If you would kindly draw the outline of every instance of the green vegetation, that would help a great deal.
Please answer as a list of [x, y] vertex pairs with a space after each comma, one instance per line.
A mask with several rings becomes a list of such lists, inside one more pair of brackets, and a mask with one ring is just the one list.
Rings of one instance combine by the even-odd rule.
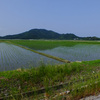
[[[13, 45], [15, 45], [25, 49], [28, 50], [29, 50], [35, 53], [48, 57], [56, 60], [62, 62], [66, 63], [70, 63], [71, 62], [62, 58], [57, 57], [47, 54], [36, 51], [32, 49], [28, 48], [27, 47], [16, 44]], [[12, 42], [7, 41], [7, 43], [9, 43], [13, 44]]]
[[[82, 90], [77, 94], [75, 91], [79, 88], [80, 88], [85, 85], [89, 85], [95, 83], [95, 82], [100, 80], [100, 72], [99, 74], [100, 68], [100, 60], [95, 60], [97, 61], [93, 61], [78, 63], [74, 62], [74, 63], [59, 65], [55, 66], [51, 65], [45, 66], [43, 63], [40, 67], [28, 69], [20, 69], [12, 71], [2, 72], [0, 72], [0, 89], [3, 91], [0, 93], [0, 97], [5, 97], [7, 94], [7, 96], [12, 95], [13, 98], [14, 96], [14, 94], [20, 94], [24, 92], [33, 91], [40, 89], [44, 87], [46, 88], [46, 90], [45, 92], [49, 94], [49, 90], [47, 88], [50, 86], [58, 85], [59, 84], [68, 82], [69, 83], [68, 86], [63, 86], [65, 87], [59, 90], [61, 91], [57, 91], [55, 89], [52, 90], [55, 90], [55, 96], [56, 94], [56, 92], [58, 93], [62, 91], [70, 91], [69, 98], [77, 97], [78, 94], [80, 98], [81, 98], [82, 94], [84, 91]], [[54, 94], [50, 93], [51, 95], [50, 97], [54, 96]], [[93, 87], [91, 87], [89, 86], [88, 91]], [[71, 81], [73, 83], [70, 85]], [[38, 95], [35, 97], [38, 98]], [[98, 78], [94, 78], [97, 77], [98, 75]], [[97, 88], [99, 85], [98, 83]], [[59, 96], [59, 95], [57, 96], [58, 98]], [[42, 98], [44, 98], [43, 95]], [[84, 95], [85, 96], [88, 94]], [[50, 91], [52, 91], [51, 89]], [[71, 91], [72, 89], [73, 91]]]
[[70, 40], [72, 41], [62, 40], [9, 40], [10, 42], [21, 45], [28, 47], [35, 50], [40, 50], [51, 49], [61, 46], [65, 46], [70, 47], [74, 46], [78, 44], [100, 44], [100, 42], [96, 41], [76, 41]]
[[82, 37], [76, 36], [76, 35], [72, 33], [60, 34], [51, 30], [41, 29], [31, 29], [31, 30], [18, 34], [13, 35], [9, 35], [1, 37], [0, 38], [1, 39], [49, 39], [64, 40], [100, 40], [100, 38], [93, 36], [95, 37]]
[[[0, 56], [1, 54], [0, 59], [0, 71], [4, 71], [13, 70], [20, 68], [29, 68], [35, 66], [33, 67], [37, 67], [42, 64], [40, 63], [42, 62], [46, 64], [51, 63], [53, 65], [61, 64], [63, 62], [59, 62], [62, 61], [66, 62], [65, 61], [65, 60], [52, 56], [46, 55], [42, 53], [36, 52], [38, 51], [30, 50], [29, 48], [23, 47], [22, 49], [22, 46], [20, 47], [17, 46], [9, 43], [2, 43], [4, 42], [0, 43]], [[59, 60], [60, 60], [60, 61], [56, 61]], [[55, 60], [56, 59], [58, 60]]]
[[[46, 65], [43, 63], [41, 63], [41, 66], [36, 68], [26, 69], [16, 69], [18, 70], [0, 72], [0, 100], [3, 96], [6, 100], [7, 95], [8, 96], [12, 97], [9, 99], [14, 99], [19, 100], [19, 95], [17, 96], [15, 96], [15, 94], [19, 94], [21, 95], [21, 99], [24, 100], [26, 97], [26, 100], [29, 99], [33, 99], [33, 98], [38, 100], [43, 99], [57, 100], [61, 100], [65, 98], [68, 100], [77, 100], [83, 97], [93, 94], [97, 94], [100, 90], [100, 60], [96, 60], [94, 61], [73, 62], [60, 65]], [[29, 48], [34, 49], [33, 51], [37, 53], [40, 53], [35, 50], [40, 50], [51, 49], [60, 46], [69, 46], [69, 47], [73, 46], [77, 44], [96, 44], [100, 45], [100, 42], [88, 41], [69, 41], [51, 40], [7, 40], [3, 42], [8, 42], [19, 46], [23, 48], [30, 47], [26, 49], [31, 50]], [[34, 93], [28, 97], [28, 95], [27, 94], [23, 96], [23, 92], [24, 93], [31, 91], [35, 91], [45, 88], [45, 93], [40, 94]], [[58, 90], [55, 88], [51, 88], [50, 90], [50, 86], [53, 87], [51, 86], [61, 85], [59, 84], [64, 84], [63, 87]]]
[[70, 33], [68, 34], [60, 34], [56, 32], [50, 30], [42, 29], [33, 29], [19, 34], [13, 35], [9, 35], [2, 37], [0, 37], [2, 39], [60, 39], [63, 40], [61, 39], [65, 40], [63, 39], [72, 40], [77, 38], [79, 37], [75, 35]]
[[41, 50], [50, 49], [60, 46], [75, 46], [73, 45], [77, 44], [72, 41], [67, 41], [53, 40], [10, 40], [10, 42], [21, 45], [31, 48], [35, 50]]

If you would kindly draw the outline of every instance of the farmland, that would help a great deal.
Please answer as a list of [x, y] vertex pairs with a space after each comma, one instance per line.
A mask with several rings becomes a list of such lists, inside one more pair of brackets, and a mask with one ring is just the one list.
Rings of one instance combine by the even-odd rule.
[[53, 41], [46, 40], [42, 41], [44, 40], [37, 40], [39, 41], [33, 40], [27, 40], [29, 41], [25, 40], [23, 41], [19, 40], [21, 41], [10, 41], [16, 44], [17, 42], [17, 44], [25, 46], [37, 51], [41, 52], [45, 54], [47, 54], [58, 57], [59, 58], [65, 59], [71, 61], [88, 61], [100, 59], [100, 55], [99, 50], [100, 52], [100, 47], [99, 42], [89, 41], [65, 41], [55, 40], [57, 41], [51, 40]]
[[48, 64], [52, 62], [52, 64], [54, 64], [61, 63], [61, 62], [54, 60], [38, 54], [30, 51], [28, 50], [26, 50], [22, 48], [11, 44], [5, 43], [0, 43], [0, 57], [1, 55], [0, 62], [0, 71], [14, 70], [20, 68], [30, 68], [34, 66], [35, 67], [39, 66], [42, 62], [43, 63]]
[[70, 47], [62, 46], [55, 48], [54, 48], [50, 50], [46, 49], [48, 50], [38, 50], [39, 52], [46, 53], [47, 54], [56, 56], [60, 58], [66, 59], [70, 61], [88, 61], [93, 60], [100, 59], [100, 46], [98, 45], [82, 44], [78, 45], [77, 43], [77, 45]]
[[[26, 98], [33, 98], [42, 99], [49, 98], [47, 99], [61, 100], [64, 98], [71, 100], [77, 100], [88, 95], [95, 94], [99, 91], [100, 91], [100, 59], [100, 53], [99, 55], [100, 47], [100, 43], [97, 41], [68, 41], [62, 40], [64, 41], [56, 40], [2, 40], [0, 44], [0, 57], [1, 55], [0, 62], [0, 73], [0, 98], [9, 96], [9, 99], [14, 98], [19, 99], [20, 96], [15, 97], [15, 94], [20, 94], [25, 93], [31, 91], [35, 91], [40, 89], [45, 88], [45, 93], [39, 94], [35, 93], [33, 94], [28, 97], [26, 94]], [[64, 84], [63, 87], [58, 90], [56, 88], [48, 89], [48, 87], [53, 86], [59, 85], [60, 84]], [[64, 58], [65, 60], [74, 61], [80, 61], [82, 62], [78, 62], [64, 63]], [[22, 99], [25, 99], [22, 95], [21, 96]], [[69, 91], [69, 94], [66, 93]]]

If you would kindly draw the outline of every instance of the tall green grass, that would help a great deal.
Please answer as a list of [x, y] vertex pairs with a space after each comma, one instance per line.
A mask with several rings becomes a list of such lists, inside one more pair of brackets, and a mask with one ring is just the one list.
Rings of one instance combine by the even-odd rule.
[[[6, 93], [6, 95], [14, 95], [14, 94], [26, 92], [35, 90], [40, 89], [44, 87], [46, 88], [46, 91], [50, 91], [48, 89], [49, 86], [57, 85], [63, 83], [69, 82], [69, 83], [71, 82], [76, 86], [72, 87], [68, 86], [67, 88], [69, 89], [73, 88], [74, 89], [78, 88], [76, 87], [79, 83], [80, 86], [82, 86], [83, 79], [87, 82], [90, 78], [91, 77], [96, 75], [100, 70], [100, 60], [95, 60], [97, 61], [91, 61], [87, 62], [77, 63], [76, 62], [67, 64], [59, 65], [53, 66], [55, 65], [49, 65], [47, 66], [43, 64], [41, 64], [41, 66], [36, 68], [26, 69], [20, 69], [12, 71], [0, 72], [0, 88], [2, 89], [2, 93], [0, 94], [0, 98], [1, 96], [4, 97]], [[6, 88], [6, 92], [5, 90]]]
[[[50, 86], [57, 85], [59, 84], [68, 82], [69, 84], [69, 85], [58, 91], [52, 90], [50, 94], [52, 96], [49, 98], [53, 99], [54, 95], [57, 95], [55, 99], [55, 100], [59, 99], [60, 100], [64, 97], [70, 100], [74, 100], [77, 99], [77, 100], [82, 97], [84, 97], [88, 95], [93, 94], [99, 91], [100, 91], [100, 60], [97, 60], [93, 61], [88, 61], [79, 63], [77, 62], [70, 63], [66, 64], [58, 65], [46, 65], [42, 63], [40, 67], [35, 68], [33, 67], [30, 69], [20, 69], [12, 71], [0, 72], [0, 91], [3, 91], [1, 92], [0, 93], [0, 97], [3, 97], [16, 94], [19, 93], [19, 94], [25, 92], [37, 90], [43, 88], [43, 87], [46, 88], [46, 92], [47, 92], [51, 91], [47, 88]], [[51, 40], [45, 41], [47, 40], [8, 40], [11, 42], [16, 44], [21, 45], [37, 50], [51, 49], [56, 47], [59, 46], [73, 46], [80, 43], [92, 44], [100, 44], [99, 42], [87, 41], [63, 41], [57, 40], [59, 41]], [[62, 96], [63, 95], [59, 95], [61, 92], [69, 90], [71, 91], [69, 95], [66, 94]], [[35, 97], [36, 98], [38, 98], [39, 97], [37, 93]], [[83, 88], [82, 87], [86, 86], [87, 84], [87, 87]], [[97, 84], [94, 82], [98, 82]], [[70, 84], [71, 83], [73, 84]], [[55, 94], [56, 93], [58, 94]]]

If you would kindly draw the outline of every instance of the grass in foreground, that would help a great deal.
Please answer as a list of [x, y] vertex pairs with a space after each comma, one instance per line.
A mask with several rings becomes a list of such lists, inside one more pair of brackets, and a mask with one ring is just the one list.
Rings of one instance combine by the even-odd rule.
[[[42, 95], [38, 96], [38, 94], [33, 94], [34, 98], [33, 100], [36, 98], [38, 99], [43, 98], [55, 99], [60, 98], [59, 100], [62, 100], [63, 97], [69, 97], [66, 99], [73, 100], [73, 98], [74, 98], [78, 99], [87, 95], [89, 95], [95, 93], [95, 92], [100, 90], [100, 84], [99, 86], [100, 80], [100, 60], [95, 60], [97, 61], [91, 61], [79, 63], [76, 62], [68, 64], [59, 65], [55, 66], [51, 65], [46, 66], [43, 64], [41, 64], [41, 66], [36, 68], [26, 69], [20, 69], [12, 71], [2, 72], [0, 72], [0, 97], [5, 97], [11, 95], [14, 99], [14, 94], [20, 94], [24, 92], [33, 91], [43, 88], [43, 87], [47, 89], [46, 90], [45, 92], [47, 93], [46, 96]], [[57, 85], [63, 83], [61, 84], [66, 83], [66, 82], [70, 83], [68, 85], [63, 87], [63, 88], [59, 90], [53, 89], [49, 90], [48, 87], [51, 86]], [[62, 95], [59, 94], [64, 92], [62, 91], [70, 91], [69, 95], [68, 93], [67, 95], [66, 93]], [[81, 89], [81, 87], [86, 86], [86, 85], [88, 86], [83, 89]], [[95, 82], [97, 82], [96, 86], [95, 83]], [[76, 89], [80, 88], [79, 90]], [[97, 89], [96, 90], [96, 91], [93, 90]], [[32, 96], [31, 100], [33, 98]], [[47, 95], [48, 93], [48, 97]], [[77, 92], [78, 91], [80, 92]], [[22, 97], [23, 99], [23, 96]]]

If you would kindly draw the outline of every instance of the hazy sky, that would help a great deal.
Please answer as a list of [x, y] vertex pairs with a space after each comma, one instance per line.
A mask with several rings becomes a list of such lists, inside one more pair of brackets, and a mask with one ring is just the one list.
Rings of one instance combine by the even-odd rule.
[[0, 0], [0, 35], [2, 36], [10, 34], [15, 34], [30, 30], [30, 29], [39, 28], [51, 30], [55, 31], [59, 33], [73, 33], [79, 36], [96, 36], [100, 37], [100, 0]]

